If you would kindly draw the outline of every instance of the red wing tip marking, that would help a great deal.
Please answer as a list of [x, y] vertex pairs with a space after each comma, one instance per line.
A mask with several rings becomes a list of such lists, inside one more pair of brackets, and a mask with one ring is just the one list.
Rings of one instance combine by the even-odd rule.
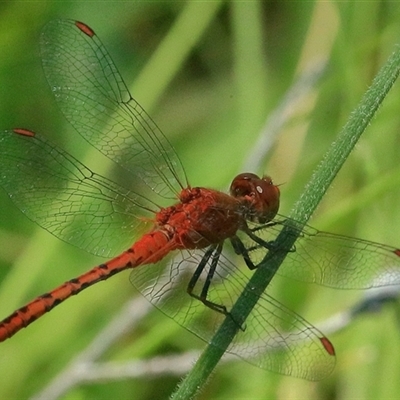
[[21, 128], [17, 128], [13, 129], [13, 131], [14, 133], [19, 134], [24, 136], [33, 137], [35, 136], [35, 133], [32, 131], [27, 129]]
[[400, 258], [400, 249], [395, 249], [397, 250], [394, 250], [395, 255], [399, 256]]
[[333, 344], [325, 337], [321, 337], [320, 340], [325, 349], [328, 353], [329, 355], [334, 356], [335, 356], [335, 350]]
[[84, 33], [88, 36], [91, 37], [93, 37], [95, 34], [95, 32], [87, 25], [86, 24], [79, 21], [75, 21], [75, 25]]

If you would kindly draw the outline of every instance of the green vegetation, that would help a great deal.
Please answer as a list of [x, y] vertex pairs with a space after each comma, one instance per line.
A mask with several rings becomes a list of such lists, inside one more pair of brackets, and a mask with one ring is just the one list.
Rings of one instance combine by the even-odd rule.
[[[0, 8], [0, 41], [2, 52], [0, 63], [0, 128], [26, 127], [52, 138], [96, 169], [97, 162], [90, 149], [64, 120], [49, 90], [40, 65], [39, 38], [41, 27], [50, 19], [62, 17], [83, 20], [95, 30], [111, 54], [135, 97], [150, 114], [173, 144], [180, 156], [192, 185], [226, 189], [233, 176], [254, 160], [259, 140], [269, 138], [272, 147], [253, 168], [254, 172], [270, 174], [281, 186], [283, 214], [288, 214], [317, 166], [380, 69], [400, 41], [400, 12], [395, 3], [377, 1], [368, 3], [320, 3], [210, 2], [117, 3], [9, 2]], [[393, 307], [387, 306], [378, 313], [364, 316], [342, 331], [328, 335], [336, 347], [337, 363], [334, 373], [324, 381], [315, 383], [278, 375], [253, 367], [239, 359], [219, 365], [199, 395], [200, 399], [236, 399], [286, 398], [295, 399], [362, 398], [385, 399], [398, 397], [400, 361], [396, 355], [400, 346], [399, 326]], [[335, 180], [311, 222], [317, 228], [399, 246], [400, 197], [399, 136], [400, 89], [396, 84]], [[79, 294], [0, 346], [0, 398], [27, 398], [41, 391], [92, 343], [97, 334], [119, 314], [128, 300], [135, 294], [126, 272]], [[15, 207], [5, 193], [0, 192], [0, 319], [27, 301], [96, 265], [100, 260], [61, 242], [31, 223]], [[164, 399], [171, 395], [185, 372], [152, 374], [142, 366], [137, 375], [128, 376], [127, 362], [177, 354], [206, 347], [203, 343], [152, 308], [135, 327], [110, 346], [100, 360], [104, 369], [94, 371], [92, 380], [69, 388], [64, 398]], [[358, 291], [343, 291], [302, 284], [278, 278], [268, 290], [277, 299], [314, 324], [336, 313], [350, 308], [364, 294]], [[283, 101], [285, 95], [306, 71], [321, 72], [321, 65], [326, 65], [319, 80], [303, 86], [299, 101]], [[263, 129], [268, 117], [277, 113], [284, 119], [275, 135]], [[110, 378], [114, 366], [121, 368]], [[178, 362], [170, 361], [172, 371]], [[85, 374], [74, 371], [76, 377]]]

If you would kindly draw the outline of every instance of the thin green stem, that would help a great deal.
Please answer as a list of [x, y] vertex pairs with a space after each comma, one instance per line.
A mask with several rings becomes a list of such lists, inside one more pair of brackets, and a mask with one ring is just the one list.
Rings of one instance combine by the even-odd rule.
[[[398, 77], [400, 70], [400, 48], [396, 47], [395, 51], [389, 58], [380, 71], [341, 131], [336, 141], [331, 146], [312, 176], [303, 193], [289, 216], [298, 222], [288, 222], [276, 239], [276, 246], [280, 249], [291, 249], [296, 240], [298, 229], [292, 230], [293, 224], [297, 227], [306, 223], [315, 209], [367, 126], [371, 121], [386, 95]], [[259, 297], [265, 290], [286, 256], [284, 251], [269, 252], [250, 280], [248, 284], [231, 311], [235, 318], [235, 323], [231, 317], [226, 319], [206, 349], [173, 396], [173, 399], [186, 399], [193, 398], [204, 385], [220, 359], [236, 335], [240, 323], [246, 319], [256, 304]]]

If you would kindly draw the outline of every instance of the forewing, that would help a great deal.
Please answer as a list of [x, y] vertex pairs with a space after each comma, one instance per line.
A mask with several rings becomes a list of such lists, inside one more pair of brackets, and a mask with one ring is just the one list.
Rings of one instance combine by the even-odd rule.
[[110, 257], [128, 248], [143, 230], [145, 223], [143, 217], [151, 215], [146, 210], [157, 209], [154, 205], [140, 196], [108, 179], [94, 173], [65, 151], [38, 135], [30, 136], [9, 131], [0, 133], [0, 184], [8, 193], [13, 202], [32, 220], [59, 238], [80, 248], [99, 256]]
[[[365, 240], [323, 232], [307, 226], [296, 231], [298, 224], [291, 221], [292, 233], [298, 235], [298, 239], [288, 253], [282, 265], [278, 270], [278, 274], [297, 280], [324, 285], [335, 288], [350, 289], [363, 289], [382, 286], [400, 284], [400, 249]], [[286, 222], [284, 221], [275, 225], [253, 226], [254, 233], [269, 244], [265, 246], [257, 245], [242, 232], [240, 236], [249, 252], [252, 261], [256, 266], [270, 250], [278, 251], [275, 240]]]
[[170, 144], [152, 119], [132, 97], [109, 54], [96, 34], [84, 24], [68, 20], [54, 20], [46, 25], [41, 36], [41, 50], [44, 70], [51, 89], [61, 110], [68, 120], [85, 139], [102, 153], [141, 179], [144, 184], [140, 192], [146, 197], [154, 197], [154, 192], [161, 197], [159, 204], [163, 204], [163, 198], [175, 199], [180, 190], [187, 185], [184, 171], [178, 157]]

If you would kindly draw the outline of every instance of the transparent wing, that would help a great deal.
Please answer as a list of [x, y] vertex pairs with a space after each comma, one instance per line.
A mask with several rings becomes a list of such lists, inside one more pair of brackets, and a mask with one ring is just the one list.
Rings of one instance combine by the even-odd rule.
[[154, 215], [147, 212], [151, 210], [156, 211], [157, 207], [148, 200], [108, 179], [94, 173], [65, 151], [39, 136], [28, 136], [8, 131], [0, 133], [0, 186], [4, 187], [15, 204], [32, 220], [59, 238], [96, 255], [107, 257], [115, 255], [131, 246], [134, 240], [143, 232], [145, 216]]
[[[280, 373], [312, 380], [319, 380], [331, 373], [335, 364], [335, 357], [327, 351], [326, 344], [330, 342], [319, 331], [300, 316], [292, 312], [265, 292], [245, 322], [246, 329], [238, 331], [228, 351], [259, 367]], [[186, 291], [190, 278], [206, 252], [200, 251], [183, 251], [180, 257], [170, 260], [167, 267], [160, 264], [146, 268], [135, 268], [131, 274], [131, 283], [158, 308], [181, 325], [209, 343], [223, 321], [224, 315], [207, 307], [200, 301], [188, 295]], [[229, 311], [246, 286], [249, 276], [235, 267], [234, 263], [222, 255], [208, 293], [207, 299], [217, 304], [225, 306]], [[210, 266], [208, 262], [196, 286], [199, 293], [205, 282]]]
[[[318, 231], [310, 226], [306, 226], [300, 230], [299, 236], [293, 247], [278, 270], [278, 274], [297, 280], [324, 285], [335, 288], [350, 289], [363, 289], [382, 286], [400, 284], [400, 249], [365, 240]], [[279, 222], [274, 226], [254, 227], [254, 232], [258, 237], [269, 243], [269, 247], [273, 246], [274, 241], [281, 230], [284, 222]], [[241, 238], [247, 248], [250, 249], [249, 254], [253, 262], [256, 266], [265, 255], [268, 250], [267, 246], [254, 245], [253, 241], [241, 233]], [[293, 222], [291, 226], [300, 225]], [[293, 227], [293, 234], [297, 233]]]
[[88, 142], [109, 158], [142, 180], [145, 184], [141, 191], [144, 196], [154, 198], [154, 193], [160, 195], [159, 204], [163, 204], [163, 198], [176, 199], [176, 194], [187, 185], [185, 174], [178, 157], [170, 144], [152, 119], [132, 97], [105, 47], [95, 33], [83, 23], [67, 20], [54, 20], [46, 25], [41, 35], [41, 50], [44, 70], [51, 89], [61, 110], [67, 119]]

